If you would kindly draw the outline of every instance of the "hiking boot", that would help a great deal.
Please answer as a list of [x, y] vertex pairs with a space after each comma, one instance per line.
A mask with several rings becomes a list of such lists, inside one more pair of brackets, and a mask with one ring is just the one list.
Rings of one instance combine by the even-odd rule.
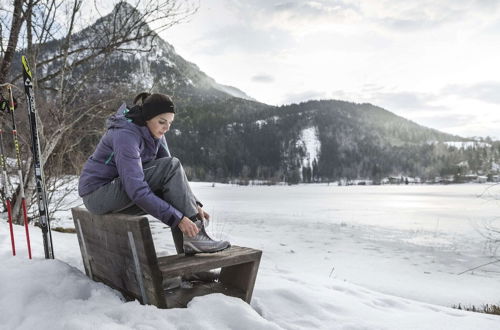
[[228, 241], [216, 241], [209, 237], [205, 230], [204, 221], [197, 221], [195, 223], [199, 229], [198, 233], [195, 237], [191, 238], [184, 234], [183, 240], [184, 239], [183, 245], [185, 255], [193, 255], [197, 253], [211, 253], [221, 251], [231, 246]]

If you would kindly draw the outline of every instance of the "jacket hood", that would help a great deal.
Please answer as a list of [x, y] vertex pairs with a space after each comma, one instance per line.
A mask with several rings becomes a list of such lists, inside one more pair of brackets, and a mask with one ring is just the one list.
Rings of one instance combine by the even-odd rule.
[[122, 114], [115, 114], [111, 116], [106, 120], [106, 127], [107, 129], [118, 128], [125, 128], [129, 127], [138, 126], [131, 122]]
[[125, 103], [123, 103], [118, 109], [116, 113], [108, 118], [106, 121], [106, 125], [107, 129], [114, 128], [120, 128], [127, 127], [130, 122], [124, 115], [124, 114], [127, 109], [127, 107]]
[[126, 104], [124, 102], [119, 108], [115, 114], [109, 117], [106, 121], [106, 126], [109, 131], [109, 129], [120, 128], [130, 130], [137, 134], [138, 134], [147, 140], [156, 140], [151, 134], [149, 130], [146, 126], [140, 126], [135, 124], [131, 122], [131, 120], [125, 117], [124, 113], [127, 108]]

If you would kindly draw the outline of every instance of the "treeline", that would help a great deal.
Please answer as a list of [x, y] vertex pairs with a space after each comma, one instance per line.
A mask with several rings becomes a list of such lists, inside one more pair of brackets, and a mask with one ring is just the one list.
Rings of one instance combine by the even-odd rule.
[[[486, 173], [499, 158], [499, 147], [493, 142], [492, 147], [463, 149], [446, 146], [445, 141], [465, 141], [461, 138], [423, 127], [375, 106], [337, 101], [313, 101], [281, 107], [273, 107], [255, 102], [233, 98], [229, 100], [204, 104], [191, 105], [180, 110], [168, 139], [172, 152], [182, 160], [189, 176], [194, 180], [214, 181], [245, 180], [253, 179], [294, 183], [312, 181], [331, 181], [341, 179], [371, 178], [376, 181], [386, 176], [393, 175], [418, 176], [425, 179], [464, 172]], [[300, 131], [315, 126], [321, 147], [316, 160], [307, 158], [303, 143], [299, 143]]]

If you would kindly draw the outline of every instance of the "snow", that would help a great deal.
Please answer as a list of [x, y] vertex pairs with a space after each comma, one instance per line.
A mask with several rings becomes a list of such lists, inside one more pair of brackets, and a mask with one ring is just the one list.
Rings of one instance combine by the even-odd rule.
[[490, 148], [491, 146], [492, 145], [484, 142], [472, 141], [461, 142], [463, 141], [447, 141], [443, 143], [445, 144], [449, 147], [454, 147], [458, 149], [481, 148]]
[[265, 120], [259, 120], [255, 121], [256, 124], [259, 128], [260, 129], [263, 127], [261, 126], [267, 125], [267, 121]]
[[313, 127], [308, 127], [303, 129], [300, 134], [297, 144], [303, 146], [305, 152], [305, 156], [302, 162], [302, 166], [311, 166], [312, 161], [319, 158], [318, 156], [321, 146], [320, 139], [319, 141], [317, 127], [311, 126]]
[[[117, 292], [84, 276], [78, 243], [75, 234], [53, 233], [56, 260], [44, 260], [40, 229], [30, 226], [34, 259], [27, 260], [23, 227], [15, 226], [17, 257], [11, 257], [8, 227], [4, 220], [0, 224], [0, 311], [0, 329], [313, 329], [500, 329], [500, 317], [451, 309], [452, 304], [473, 305], [500, 304], [499, 265], [495, 264], [459, 275], [463, 271], [492, 260], [492, 253], [480, 232], [484, 223], [494, 224], [498, 213], [500, 190], [499, 186], [475, 184], [461, 185], [359, 186], [338, 186], [322, 184], [291, 186], [236, 186], [206, 183], [193, 183], [193, 189], [213, 218], [209, 230], [214, 236], [230, 239], [232, 243], [263, 249], [263, 255], [251, 306], [235, 298], [216, 294], [194, 298], [186, 309], [163, 310], [133, 302], [125, 302]], [[151, 225], [157, 251], [160, 255], [173, 253], [174, 249], [170, 234], [162, 223], [152, 220]], [[61, 213], [57, 225], [72, 228], [72, 221], [67, 211], [65, 216]]]
[[259, 128], [260, 129], [264, 126], [269, 124], [269, 122], [276, 123], [281, 119], [277, 116], [272, 116], [272, 117], [265, 119], [256, 120], [255, 123]]
[[499, 172], [500, 170], [500, 164], [496, 163], [497, 162], [492, 162], [491, 165], [491, 171], [495, 172]]

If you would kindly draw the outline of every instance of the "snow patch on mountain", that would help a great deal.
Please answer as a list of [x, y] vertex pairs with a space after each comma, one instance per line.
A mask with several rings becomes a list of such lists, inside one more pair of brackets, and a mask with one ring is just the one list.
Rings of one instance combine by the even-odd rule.
[[319, 152], [321, 147], [321, 143], [318, 137], [318, 129], [314, 126], [309, 126], [311, 127], [304, 128], [301, 132], [299, 136], [299, 140], [297, 142], [297, 146], [302, 148], [305, 152], [305, 156], [302, 160], [302, 166], [306, 166], [310, 167], [313, 160], [315, 159], [317, 160], [319, 156]]
[[259, 120], [255, 121], [256, 124], [259, 128], [260, 129], [263, 127], [261, 126], [267, 125], [267, 121], [265, 120]]

